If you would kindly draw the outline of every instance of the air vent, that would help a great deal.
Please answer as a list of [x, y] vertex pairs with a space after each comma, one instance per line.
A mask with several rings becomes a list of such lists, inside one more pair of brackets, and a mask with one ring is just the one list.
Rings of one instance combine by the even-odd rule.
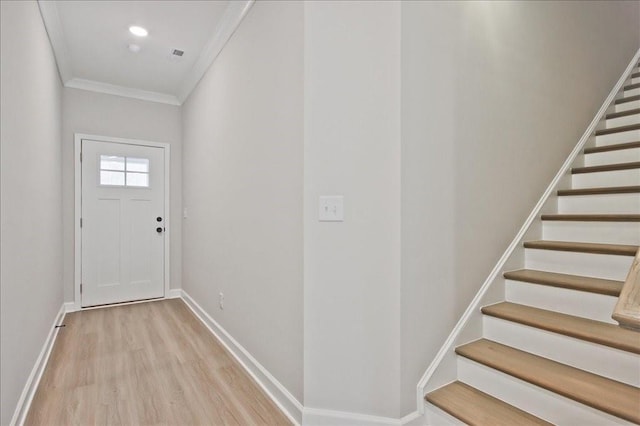
[[177, 49], [173, 49], [172, 54], [172, 55], [180, 57], [182, 57], [184, 53], [184, 51]]

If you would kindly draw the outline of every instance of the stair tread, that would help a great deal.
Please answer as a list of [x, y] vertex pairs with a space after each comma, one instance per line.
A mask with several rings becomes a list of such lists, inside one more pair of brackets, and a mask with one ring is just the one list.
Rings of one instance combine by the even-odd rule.
[[629, 256], [634, 256], [639, 246], [631, 245], [609, 244], [574, 242], [561, 241], [539, 240], [534, 241], [528, 241], [524, 243], [524, 248], [580, 252], [598, 254], [622, 255]]
[[640, 222], [640, 214], [545, 214], [540, 216], [542, 221], [576, 221], [599, 222]]
[[616, 133], [626, 132], [629, 131], [640, 130], [640, 124], [630, 124], [632, 125], [628, 125], [610, 128], [598, 130], [595, 132], [596, 136], [605, 135]]
[[457, 354], [548, 390], [610, 414], [636, 423], [640, 422], [640, 389], [529, 353], [485, 339], [481, 339], [455, 349]]
[[506, 279], [531, 283], [564, 288], [618, 297], [621, 291], [623, 285], [622, 281], [609, 280], [596, 278], [543, 271], [522, 269], [523, 270], [509, 271], [502, 274]]
[[620, 104], [635, 101], [640, 100], [640, 95], [633, 95], [635, 96], [624, 97], [616, 100], [615, 103], [616, 104]]
[[509, 302], [502, 302], [488, 306], [482, 308], [482, 313], [491, 316], [564, 335], [634, 353], [640, 354], [640, 333], [620, 327], [616, 324], [612, 324], [557, 312]]
[[631, 77], [632, 78], [636, 78], [640, 77], [640, 72], [636, 72], [632, 74]]
[[640, 83], [636, 83], [634, 84], [630, 84], [626, 86], [624, 86], [624, 90], [632, 90], [638, 88], [640, 88]]
[[595, 166], [589, 166], [572, 168], [572, 174], [578, 174], [599, 172], [612, 171], [633, 169], [640, 168], [640, 162], [627, 162], [625, 163], [620, 163], [610, 164]]
[[605, 152], [620, 150], [627, 149], [640, 148], [640, 141], [635, 141], [633, 142], [629, 142], [609, 145], [592, 147], [584, 149], [584, 154], [589, 154]]
[[610, 113], [606, 115], [606, 119], [612, 119], [621, 117], [626, 116], [640, 114], [640, 108], [635, 108], [637, 109], [630, 109], [630, 110], [613, 113]]
[[462, 421], [472, 426], [494, 426], [531, 425], [552, 425], [547, 422], [462, 382], [456, 381], [427, 394], [424, 399]]
[[636, 193], [640, 193], [640, 186], [619, 186], [617, 187], [603, 187], [575, 189], [570, 189], [558, 190], [557, 193], [558, 196], [568, 196], [591, 195], [614, 194]]

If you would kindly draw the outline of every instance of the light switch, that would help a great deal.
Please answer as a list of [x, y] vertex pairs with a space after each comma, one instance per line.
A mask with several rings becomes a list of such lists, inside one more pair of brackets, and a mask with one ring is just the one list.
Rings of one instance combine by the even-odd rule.
[[319, 201], [319, 221], [344, 221], [344, 211], [343, 196], [320, 196]]

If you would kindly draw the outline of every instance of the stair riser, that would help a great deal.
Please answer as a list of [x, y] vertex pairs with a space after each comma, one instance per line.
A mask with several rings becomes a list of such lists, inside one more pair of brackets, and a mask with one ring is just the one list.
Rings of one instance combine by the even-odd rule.
[[460, 356], [458, 356], [458, 379], [480, 390], [543, 419], [558, 425], [591, 425], [595, 426], [610, 425], [632, 425], [630, 423], [587, 406], [543, 389]]
[[583, 276], [587, 276], [621, 281], [625, 280], [632, 263], [633, 257], [629, 256], [611, 255], [571, 252], [535, 249], [525, 249], [525, 268], [529, 269]]
[[635, 77], [637, 78], [634, 78], [630, 80], [630, 84], [633, 84], [640, 83], [640, 77]]
[[596, 136], [596, 146], [606, 146], [616, 144], [636, 141], [640, 140], [640, 130], [630, 130], [632, 131], [627, 131], [609, 134], [598, 136]]
[[609, 323], [617, 324], [611, 317], [613, 311], [617, 301], [616, 297], [568, 289], [516, 281], [506, 280], [506, 300], [512, 302], [539, 308]]
[[630, 193], [626, 194], [613, 194], [574, 196], [566, 196], [558, 197], [558, 212], [568, 214], [572, 213], [579, 214], [599, 213], [606, 214], [638, 214], [640, 211], [640, 193]]
[[584, 155], [584, 166], [595, 166], [624, 163], [640, 161], [640, 148], [632, 148], [630, 149], [612, 151], [587, 154]]
[[619, 186], [631, 186], [640, 185], [640, 169], [635, 169], [617, 170], [613, 171], [573, 174], [572, 177], [572, 189], [597, 188]]
[[624, 93], [624, 97], [639, 95], [640, 93], [640, 88], [635, 88], [637, 89], [625, 90]]
[[612, 119], [606, 120], [606, 128], [612, 128], [640, 123], [640, 114], [635, 114], [633, 115], [625, 116]]
[[483, 334], [485, 338], [565, 364], [634, 386], [640, 386], [640, 357], [630, 353], [539, 329], [484, 315], [483, 324], [484, 330]]
[[631, 109], [635, 109], [640, 108], [640, 100], [635, 101], [627, 102], [620, 104], [616, 104], [614, 110], [615, 108], [615, 112], [618, 112], [627, 111]]
[[640, 357], [634, 354], [559, 334], [485, 315], [483, 319], [484, 337], [488, 339], [568, 365], [633, 386], [640, 386]]
[[555, 241], [571, 241], [575, 242], [640, 245], [640, 222], [586, 222], [552, 221], [543, 221], [543, 239]]

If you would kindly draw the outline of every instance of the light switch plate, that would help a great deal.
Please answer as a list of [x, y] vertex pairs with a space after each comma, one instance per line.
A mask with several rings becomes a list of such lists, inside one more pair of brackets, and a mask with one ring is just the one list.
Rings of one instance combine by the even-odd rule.
[[344, 196], [319, 196], [319, 221], [326, 221], [335, 222], [344, 221]]

